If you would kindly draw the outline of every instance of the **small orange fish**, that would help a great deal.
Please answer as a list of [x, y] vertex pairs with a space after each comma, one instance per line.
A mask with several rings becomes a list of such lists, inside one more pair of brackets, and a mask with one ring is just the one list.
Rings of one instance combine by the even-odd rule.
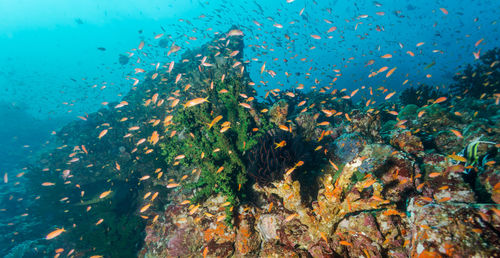
[[101, 131], [98, 137], [100, 139], [107, 134], [108, 130], [109, 129], [105, 129]]
[[248, 109], [252, 109], [253, 108], [249, 105], [251, 104], [245, 103], [239, 103], [239, 105], [243, 107]]
[[299, 215], [297, 213], [293, 213], [295, 214], [290, 215], [285, 218], [284, 222], [288, 222], [292, 220], [293, 219]]
[[444, 197], [438, 200], [437, 201], [438, 203], [445, 202], [451, 200], [451, 197]]
[[420, 199], [427, 202], [431, 202], [434, 200], [432, 198], [424, 196], [420, 197]]
[[148, 204], [144, 206], [140, 209], [140, 213], [142, 213], [146, 211], [150, 208], [151, 204]]
[[208, 97], [206, 98], [196, 98], [189, 101], [184, 104], [184, 108], [195, 106], [201, 104], [205, 102], [209, 102]]
[[329, 159], [329, 163], [334, 167], [334, 169], [338, 171], [339, 170], [337, 166], [330, 160]]
[[179, 186], [179, 183], [170, 183], [169, 185], [168, 183], [166, 187], [169, 188], [174, 188]]
[[438, 172], [432, 172], [434, 173], [430, 173], [429, 176], [430, 178], [434, 178], [439, 176], [442, 174]]
[[391, 92], [393, 93], [389, 93], [385, 98], [385, 100], [387, 100], [391, 98], [396, 92]]
[[475, 43], [475, 47], [478, 47], [480, 43], [485, 39], [483, 38], [482, 38]]
[[444, 15], [448, 15], [448, 13], [447, 9], [443, 8], [439, 8]]
[[352, 247], [353, 246], [350, 242], [344, 241], [342, 241], [338, 242], [342, 245], [347, 246], [351, 246]]
[[459, 138], [463, 138], [462, 134], [458, 131], [453, 129], [451, 129], [449, 130]]
[[387, 78], [391, 76], [397, 68], [398, 67], [395, 67], [393, 68], [387, 72], [386, 77]]
[[177, 104], [181, 101], [178, 99], [174, 99], [171, 104], [171, 106], [172, 108], [176, 106], [177, 106]]
[[287, 126], [283, 125], [279, 125], [279, 127], [280, 129], [285, 131], [289, 131], [289, 128]]
[[52, 239], [58, 236], [62, 233], [66, 231], [64, 228], [60, 228], [62, 229], [57, 229], [51, 232], [47, 235], [45, 239], [48, 240]]
[[99, 198], [101, 199], [104, 198], [109, 195], [112, 191], [110, 190], [111, 191], [106, 191], [100, 194]]
[[214, 126], [217, 122], [221, 120], [223, 117], [224, 116], [220, 115], [216, 117], [211, 121], [211, 123], [207, 125], [209, 125], [209, 129]]
[[386, 54], [380, 57], [386, 59], [392, 58], [392, 55], [390, 54]]
[[441, 103], [447, 100], [447, 98], [445, 97], [441, 97], [437, 99], [432, 103], [436, 104], [437, 103]]
[[467, 159], [464, 157], [453, 154], [449, 155], [448, 156], [448, 157], [454, 160], [461, 162], [467, 162]]

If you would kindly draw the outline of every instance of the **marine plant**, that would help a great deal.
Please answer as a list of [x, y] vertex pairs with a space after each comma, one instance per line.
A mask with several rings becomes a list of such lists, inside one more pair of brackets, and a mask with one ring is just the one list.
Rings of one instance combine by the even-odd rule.
[[[253, 133], [251, 128], [256, 128], [256, 122], [247, 108], [240, 105], [239, 96], [245, 92], [242, 82], [235, 79], [227, 78], [224, 82], [220, 81], [214, 82], [214, 89], [209, 92], [208, 102], [192, 107], [181, 109], [175, 115], [172, 123], [166, 130], [179, 132], [178, 136], [173, 137], [161, 144], [162, 154], [167, 164], [179, 164], [188, 167], [195, 167], [201, 171], [199, 179], [186, 185], [186, 189], [197, 189], [191, 200], [196, 203], [201, 201], [216, 193], [222, 193], [232, 205], [226, 207], [226, 223], [231, 224], [233, 207], [237, 206], [245, 197], [244, 189], [247, 182], [247, 167], [244, 161], [243, 155], [257, 143], [256, 137], [262, 133], [260, 129]], [[179, 155], [183, 155], [184, 159], [176, 160]], [[224, 88], [228, 93], [220, 93]], [[215, 117], [222, 116], [218, 122]]]

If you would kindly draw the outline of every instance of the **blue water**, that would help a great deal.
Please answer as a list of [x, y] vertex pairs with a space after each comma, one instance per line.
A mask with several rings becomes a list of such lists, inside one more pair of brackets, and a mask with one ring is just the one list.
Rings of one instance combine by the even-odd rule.
[[[105, 106], [105, 102], [119, 101], [132, 87], [132, 77], [142, 79], [144, 74], [134, 74], [135, 67], [153, 72], [156, 64], [167, 65], [171, 60], [179, 61], [180, 54], [167, 56], [168, 47], [174, 42], [181, 47], [181, 52], [203, 45], [217, 33], [224, 33], [233, 25], [239, 26], [244, 33], [245, 46], [243, 59], [251, 61], [247, 67], [260, 95], [272, 89], [290, 89], [304, 83], [305, 88], [329, 86], [340, 89], [346, 88], [349, 92], [363, 86], [375, 88], [382, 86], [399, 92], [406, 87], [422, 84], [441, 86], [450, 83], [453, 75], [461, 70], [465, 64], [474, 62], [473, 52], [480, 49], [481, 53], [498, 46], [500, 1], [490, 0], [462, 1], [451, 0], [429, 1], [340, 1], [315, 0], [275, 1], [254, 0], [242, 1], [184, 1], [162, 0], [141, 1], [115, 0], [104, 1], [86, 0], [65, 1], [59, 0], [0, 0], [0, 175], [8, 173], [10, 180], [0, 189], [7, 196], [17, 175], [44, 148], [51, 145], [52, 134], [69, 122], [96, 111]], [[142, 54], [131, 57], [127, 64], [120, 64], [119, 57], [132, 52], [142, 42], [146, 42]], [[384, 66], [397, 68], [389, 79], [381, 74], [372, 78], [367, 77], [372, 72]], [[259, 72], [264, 62], [277, 76]], [[21, 215], [4, 212], [0, 213], [2, 224], [8, 223], [8, 216]], [[359, 92], [354, 101], [367, 94], [366, 90]], [[393, 54], [391, 59], [379, 58], [386, 54]], [[479, 39], [484, 39], [478, 47], [473, 46]], [[44, 237], [45, 231], [32, 239]], [[374, 64], [367, 66], [368, 60], [375, 60]], [[434, 61], [434, 67], [423, 69]], [[416, 56], [407, 55], [406, 51], [412, 51]], [[322, 39], [315, 39], [310, 35], [319, 35]], [[2, 201], [2, 208], [11, 205]], [[154, 39], [158, 34], [164, 34], [160, 39]], [[448, 15], [439, 9], [446, 8]], [[335, 26], [336, 30], [326, 33]]]

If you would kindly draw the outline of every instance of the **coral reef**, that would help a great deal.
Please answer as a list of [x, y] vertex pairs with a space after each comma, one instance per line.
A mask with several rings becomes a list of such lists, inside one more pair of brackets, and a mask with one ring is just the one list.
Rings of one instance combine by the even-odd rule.
[[[452, 97], [435, 101], [441, 94], [427, 86], [417, 89], [412, 88], [401, 96], [401, 103], [383, 103], [373, 108], [353, 103], [347, 93], [326, 87], [311, 92], [270, 90], [264, 101], [258, 101], [243, 60], [243, 38], [239, 35], [219, 34], [211, 41], [197, 49], [187, 50], [181, 56], [184, 61], [167, 70], [159, 69], [155, 80], [150, 76], [122, 100], [67, 126], [57, 133], [54, 149], [41, 155], [39, 162], [29, 167], [25, 177], [29, 196], [29, 219], [41, 222], [27, 227], [26, 232], [45, 232], [64, 227], [66, 231], [37, 255], [48, 256], [61, 246], [78, 256], [151, 257], [339, 257], [494, 256], [499, 247], [500, 215], [500, 158], [497, 151], [500, 142], [498, 101], [489, 87], [484, 98]], [[30, 242], [28, 237], [9, 234], [4, 239], [18, 237], [24, 244], [10, 250], [12, 254], [29, 253], [38, 242]], [[24, 224], [28, 219], [17, 217], [15, 223]]]

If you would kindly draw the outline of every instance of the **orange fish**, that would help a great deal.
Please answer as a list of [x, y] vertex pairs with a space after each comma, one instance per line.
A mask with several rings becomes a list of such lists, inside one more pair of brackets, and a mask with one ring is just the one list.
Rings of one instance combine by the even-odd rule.
[[189, 101], [184, 104], [184, 108], [195, 106], [201, 104], [205, 102], [209, 102], [208, 97], [206, 98], [196, 98]]
[[179, 184], [177, 183], [171, 183], [167, 185], [167, 188], [174, 188], [179, 186]]
[[430, 173], [429, 176], [430, 178], [434, 178], [439, 176], [442, 174], [438, 172], [432, 172], [434, 173]]
[[107, 134], [108, 130], [109, 129], [105, 129], [101, 131], [98, 137], [100, 139]]
[[434, 104], [439, 103], [441, 103], [447, 100], [447, 97], [440, 97], [433, 102]]
[[344, 241], [342, 241], [338, 242], [342, 245], [347, 246], [351, 246], [352, 247], [353, 246], [350, 242]]
[[380, 57], [386, 59], [392, 58], [392, 55], [390, 54], [386, 54]]
[[151, 204], [148, 204], [144, 206], [140, 209], [140, 213], [142, 213], [146, 211], [150, 208]]
[[60, 228], [62, 229], [57, 229], [51, 232], [47, 235], [45, 239], [48, 240], [52, 239], [58, 236], [62, 233], [66, 231], [64, 228]]
[[462, 138], [463, 137], [461, 133], [459, 131], [452, 129], [449, 130], [459, 138]]
[[391, 76], [397, 68], [398, 67], [395, 67], [393, 68], [387, 72], [386, 77], [387, 78]]
[[334, 167], [334, 169], [338, 171], [339, 170], [337, 166], [330, 160], [329, 159], [329, 163]]
[[287, 126], [283, 125], [279, 125], [279, 127], [280, 129], [285, 131], [289, 131], [289, 128]]
[[389, 93], [385, 98], [385, 100], [387, 100], [391, 98], [396, 92], [391, 92], [393, 93]]
[[451, 200], [451, 197], [444, 197], [438, 200], [437, 201], [438, 203], [445, 202]]
[[285, 222], [291, 221], [293, 219], [299, 215], [296, 213], [293, 214], [288, 216], [287, 216], [284, 221]]
[[248, 109], [252, 109], [253, 108], [249, 105], [251, 104], [245, 103], [239, 103], [239, 105], [243, 107]]
[[475, 43], [475, 47], [479, 46], [479, 44], [485, 39], [483, 38], [482, 38]]
[[159, 140], [159, 133], [158, 135], [157, 131], [154, 131], [151, 136], [149, 140], [152, 145], [155, 145]]
[[464, 157], [453, 154], [449, 155], [448, 156], [448, 157], [454, 160], [461, 162], [467, 162], [467, 159]]
[[111, 191], [106, 191], [100, 194], [99, 198], [101, 199], [104, 198], [109, 195], [112, 191], [110, 190]]
[[442, 12], [444, 15], [448, 15], [448, 13], [447, 9], [443, 8], [439, 8]]

